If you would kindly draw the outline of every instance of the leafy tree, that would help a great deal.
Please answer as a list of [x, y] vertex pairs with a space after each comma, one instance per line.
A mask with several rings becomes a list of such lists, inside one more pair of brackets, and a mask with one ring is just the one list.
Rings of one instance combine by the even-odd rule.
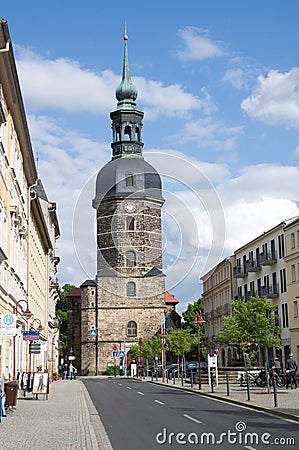
[[179, 364], [179, 358], [181, 355], [185, 361], [185, 356], [190, 350], [195, 341], [195, 336], [190, 328], [187, 329], [171, 329], [167, 330], [167, 334], [166, 341], [168, 346], [167, 350], [177, 356], [178, 362]]
[[279, 336], [282, 328], [276, 325], [276, 307], [269, 302], [266, 297], [262, 298], [258, 297], [253, 297], [251, 301], [245, 302], [241, 300], [235, 300], [231, 302], [233, 315], [225, 318], [223, 330], [219, 333], [218, 338], [221, 342], [237, 346], [242, 351], [244, 358], [247, 354], [249, 358], [255, 357], [260, 350], [267, 347], [275, 347], [279, 348], [281, 344]]
[[60, 322], [60, 340], [61, 344], [60, 344], [62, 349], [66, 349], [67, 347], [67, 342], [68, 338], [67, 333], [68, 309], [68, 300], [67, 296], [71, 289], [75, 287], [74, 285], [69, 284], [65, 284], [60, 291], [59, 298], [56, 305], [56, 314], [58, 318], [59, 316]]
[[[203, 298], [199, 298], [196, 302], [188, 304], [187, 310], [182, 313], [183, 320], [182, 324], [182, 328], [191, 330], [191, 334], [195, 336], [195, 338], [189, 351], [187, 355], [190, 359], [196, 359], [197, 361], [198, 355], [198, 332], [197, 325], [194, 324], [194, 320], [197, 312], [200, 311], [204, 312], [204, 303]], [[204, 325], [200, 325], [200, 347], [201, 355], [205, 354], [204, 353], [205, 331]]]

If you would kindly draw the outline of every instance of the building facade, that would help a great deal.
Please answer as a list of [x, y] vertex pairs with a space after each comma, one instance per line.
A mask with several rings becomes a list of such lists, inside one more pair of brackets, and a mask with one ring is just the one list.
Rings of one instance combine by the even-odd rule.
[[[50, 292], [49, 277], [56, 273], [58, 261], [55, 255], [55, 242], [59, 235], [59, 229], [56, 213], [49, 210], [54, 206], [43, 198], [38, 188], [41, 183], [38, 179], [18, 77], [8, 25], [4, 19], [0, 18], [0, 231], [0, 315], [16, 315], [16, 335], [10, 336], [1, 325], [0, 352], [0, 362], [1, 378], [6, 379], [15, 377], [17, 372], [34, 370], [38, 367], [44, 370], [52, 370], [49, 363], [55, 360], [48, 340], [49, 322], [54, 325], [53, 330], [58, 339], [59, 325], [57, 321], [53, 324], [55, 305], [58, 295], [58, 286]], [[37, 329], [41, 332], [42, 350], [39, 355], [29, 355], [28, 342], [23, 342], [22, 332], [31, 328]]]

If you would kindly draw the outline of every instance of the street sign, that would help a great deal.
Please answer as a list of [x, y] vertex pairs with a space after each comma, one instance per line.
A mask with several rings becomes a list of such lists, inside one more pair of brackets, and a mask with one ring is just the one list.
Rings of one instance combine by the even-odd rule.
[[95, 329], [90, 329], [89, 332], [90, 336], [96, 336], [97, 334], [97, 330]]
[[70, 356], [68, 357], [69, 361], [74, 360], [75, 360], [75, 356]]
[[31, 331], [24, 331], [23, 334], [23, 340], [28, 341], [32, 340], [32, 341], [41, 339], [40, 338], [40, 335], [38, 331], [34, 331], [30, 330]]
[[124, 357], [124, 351], [122, 350], [120, 350], [119, 355], [120, 357]]
[[16, 314], [1, 314], [1, 335], [4, 336], [14, 336], [17, 334], [16, 325]]
[[114, 358], [118, 357], [119, 353], [117, 351], [112, 353], [114, 354], [112, 355]]
[[41, 352], [41, 344], [37, 343], [30, 343], [29, 346], [29, 353], [32, 354], [40, 354]]

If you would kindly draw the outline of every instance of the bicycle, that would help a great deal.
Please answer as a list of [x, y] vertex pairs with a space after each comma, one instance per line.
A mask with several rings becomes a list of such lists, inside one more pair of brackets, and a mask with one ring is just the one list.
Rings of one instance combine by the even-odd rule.
[[[286, 384], [286, 377], [282, 374], [280, 374], [276, 372], [271, 372], [269, 378], [269, 385], [271, 386], [273, 385], [274, 377], [276, 380], [276, 386], [279, 387], [284, 387]], [[267, 384], [267, 378], [266, 371], [262, 369], [259, 375], [258, 385], [261, 387], [265, 387]]]
[[245, 373], [241, 373], [238, 379], [239, 379], [240, 385], [242, 387], [246, 387], [247, 385], [247, 379], [248, 379], [250, 384], [257, 384], [255, 385], [259, 386], [261, 385], [259, 383], [261, 382], [260, 378], [260, 374], [253, 374], [249, 372], [247, 372], [247, 378]]

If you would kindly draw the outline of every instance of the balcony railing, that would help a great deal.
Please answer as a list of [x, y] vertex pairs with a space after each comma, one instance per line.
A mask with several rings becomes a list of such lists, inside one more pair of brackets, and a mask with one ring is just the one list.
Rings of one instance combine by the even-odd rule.
[[260, 264], [263, 265], [272, 265], [277, 263], [277, 256], [276, 252], [265, 252], [260, 254]]
[[261, 266], [259, 261], [256, 259], [251, 259], [246, 261], [246, 271], [249, 272], [256, 272], [260, 270], [261, 270]]
[[248, 276], [248, 274], [246, 270], [243, 266], [237, 266], [233, 268], [233, 276], [236, 278], [243, 278]]
[[259, 290], [259, 295], [260, 297], [275, 298], [279, 296], [279, 289], [278, 284], [274, 285], [270, 285], [262, 286]]

